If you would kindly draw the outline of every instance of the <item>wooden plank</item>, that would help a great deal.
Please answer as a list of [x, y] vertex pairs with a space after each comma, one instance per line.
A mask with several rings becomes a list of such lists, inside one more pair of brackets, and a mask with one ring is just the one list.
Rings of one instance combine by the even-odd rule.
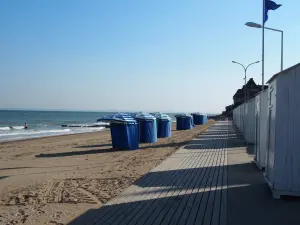
[[223, 160], [222, 161], [223, 154], [222, 156], [222, 151], [220, 148], [220, 151], [218, 153], [217, 165], [215, 167], [214, 177], [213, 178], [210, 189], [209, 194], [208, 202], [207, 202], [205, 214], [203, 220], [203, 225], [210, 225], [211, 223], [212, 216], [213, 214], [215, 197], [216, 193], [216, 187], [218, 179], [220, 169], [220, 165]]
[[[195, 194], [191, 196], [190, 197], [178, 223], [179, 224], [186, 224], [184, 223], [190, 224], [194, 224], [194, 221], [197, 214], [197, 209], [202, 203], [203, 196], [205, 192], [207, 184], [209, 181], [212, 174], [213, 169], [212, 165], [215, 159], [215, 151], [213, 148], [211, 151], [212, 155], [211, 159], [209, 163], [206, 168], [206, 172], [202, 178], [201, 185], [196, 189], [194, 191]], [[213, 147], [216, 148], [216, 146]]]
[[224, 149], [222, 149], [222, 163], [220, 167], [218, 181], [216, 186], [218, 189], [215, 196], [214, 205], [214, 209], [212, 215], [212, 220], [211, 225], [219, 225], [220, 217], [221, 200], [221, 196], [223, 177], [223, 172], [225, 164], [225, 160]]
[[[171, 190], [165, 195], [164, 194], [164, 199], [161, 201], [157, 201], [153, 204], [151, 208], [155, 211], [151, 210], [147, 211], [148, 217], [146, 221], [145, 219], [145, 224], [153, 224], [156, 219], [157, 219], [161, 220], [162, 218], [163, 217], [159, 216], [163, 211], [164, 215], [169, 209], [171, 206], [171, 204], [167, 204], [170, 199], [174, 194], [175, 191]], [[187, 170], [185, 174], [181, 174], [182, 178], [183, 178], [187, 181], [182, 182], [179, 178], [178, 183], [180, 185], [185, 184], [188, 186], [195, 178], [197, 174], [198, 167], [201, 162], [200, 158], [199, 160], [192, 160], [191, 163], [194, 163], [196, 168], [189, 170]], [[184, 188], [184, 186], [179, 187], [181, 188], [175, 193], [179, 194], [177, 193]]]
[[[135, 222], [136, 221], [131, 221], [132, 223], [130, 224], [134, 224]], [[154, 217], [155, 213], [154, 215], [152, 214], [151, 215], [154, 219], [155, 215]], [[146, 218], [146, 215], [143, 215], [143, 218]], [[142, 221], [139, 221], [139, 224], [142, 224]], [[137, 216], [135, 217], [137, 218], [141, 215]], [[150, 213], [148, 211], [147, 209], [147, 213]], [[193, 157], [194, 159], [196, 158], [194, 157]], [[148, 220], [147, 223], [148, 225]]]
[[[201, 170], [198, 169], [198, 171], [196, 177], [187, 185], [178, 193], [178, 197], [173, 199], [173, 202], [168, 203], [172, 205], [173, 206], [169, 208], [166, 215], [163, 211], [160, 215], [160, 217], [163, 217], [161, 224], [170, 224], [172, 219], [177, 216], [177, 217], [181, 215], [182, 210], [179, 209], [179, 206], [184, 204], [185, 205], [184, 199], [188, 197], [191, 193], [194, 188], [201, 184], [202, 177], [205, 172], [206, 169], [205, 169], [209, 162], [211, 155], [210, 153], [206, 154], [201, 153], [202, 158], [201, 161], [202, 161], [200, 166]], [[159, 224], [160, 218], [157, 218], [159, 219], [155, 220], [154, 224]], [[178, 221], [180, 219], [178, 218], [174, 220]], [[180, 208], [184, 209], [184, 206]], [[209, 145], [204, 145], [207, 146]]]
[[179, 222], [179, 224], [184, 224], [184, 220], [189, 220], [186, 222], [191, 224], [194, 223], [194, 219], [197, 211], [197, 209], [201, 203], [203, 192], [203, 188], [204, 190], [208, 179], [209, 178], [212, 167], [212, 163], [214, 162], [215, 154], [215, 150], [218, 146], [218, 141], [212, 141], [216, 144], [215, 145], [211, 151], [212, 153], [213, 154], [211, 159], [209, 165], [207, 165], [205, 176], [202, 179], [200, 187], [196, 191], [197, 194], [190, 197], [188, 202], [185, 208], [185, 212], [182, 214], [181, 219]]
[[[208, 199], [206, 205], [206, 207], [203, 219], [203, 225], [210, 225], [212, 216], [214, 203], [216, 191], [215, 193], [215, 187], [217, 183], [219, 170], [219, 166], [215, 166], [214, 174], [210, 184], [210, 189], [208, 192]], [[219, 153], [217, 157], [218, 162], [220, 159]]]
[[[197, 210], [197, 214], [195, 220], [195, 224], [202, 224], [204, 221], [205, 215], [206, 209], [207, 211], [207, 206], [209, 198], [211, 186], [212, 184], [213, 177], [212, 174], [209, 178], [209, 179], [206, 184], [205, 188], [203, 192], [202, 199], [198, 201], [195, 207]], [[217, 153], [218, 153], [224, 144], [224, 142], [223, 138], [220, 137], [219, 140], [218, 145], [216, 149], [216, 153], [215, 157], [219, 156], [218, 155]], [[217, 161], [214, 161], [214, 165], [217, 165]]]
[[203, 169], [197, 182], [195, 186], [192, 190], [188, 190], [186, 194], [180, 203], [170, 223], [170, 224], [183, 223], [187, 220], [186, 219], [189, 213], [190, 213], [191, 207], [187, 207], [189, 201], [193, 201], [194, 198], [198, 193], [195, 191], [204, 184], [204, 180], [206, 180], [202, 178], [207, 174], [209, 166], [210, 161], [212, 160], [213, 154], [210, 154], [210, 155], [206, 162], [206, 166]]
[[[192, 222], [196, 224], [198, 224], [203, 221], [202, 220], [205, 214], [205, 212], [207, 205], [207, 201], [209, 196], [209, 192], [211, 187], [211, 183], [213, 179], [216, 168], [215, 166], [214, 166], [217, 155], [218, 154], [214, 154], [213, 164], [210, 166], [208, 175], [205, 181], [204, 188], [203, 186], [202, 190], [199, 190], [200, 194], [198, 195], [193, 203], [191, 214], [189, 215], [188, 222]], [[201, 216], [201, 221], [200, 218], [200, 214]]]
[[221, 202], [221, 206], [220, 221], [219, 225], [227, 225], [227, 195], [228, 195], [227, 191], [228, 187], [227, 185], [228, 180], [227, 173], [228, 175], [227, 158], [227, 148], [225, 151], [225, 160], [226, 166], [224, 166], [223, 174], [223, 180], [221, 196], [222, 201]]
[[[165, 218], [165, 220], [163, 220], [162, 224], [176, 224], [179, 220], [180, 219], [188, 201], [191, 195], [194, 188], [193, 186], [193, 189], [189, 189], [184, 192], [184, 195], [181, 195], [181, 197], [180, 201], [177, 202], [177, 207], [170, 211]], [[199, 176], [195, 185], [201, 185], [202, 179], [206, 171], [207, 167], [208, 166], [212, 156], [211, 152], [207, 153], [209, 154], [205, 154], [205, 161], [200, 174], [199, 175]]]
[[[164, 187], [157, 188], [149, 186], [151, 187], [145, 188], [144, 187], [144, 191], [149, 191], [153, 190], [153, 192], [142, 198], [144, 200], [137, 203], [133, 203], [125, 208], [127, 209], [119, 214], [118, 215], [118, 219], [113, 223], [118, 224], [118, 222], [122, 221], [122, 224], [125, 224], [131, 220], [126, 217], [128, 217], [140, 215], [150, 207], [153, 202], [151, 200], [151, 204], [149, 204], [151, 199], [159, 197], [161, 188], [162, 189], [167, 189]], [[169, 172], [167, 177], [163, 176], [161, 176], [161, 181], [165, 183], [172, 182], [174, 183], [178, 175], [178, 170], [184, 168], [185, 168], [188, 163], [189, 159], [185, 159], [183, 158], [181, 166], [179, 166], [176, 170], [176, 166], [174, 169], [174, 162], [170, 161], [169, 163], [173, 166], [173, 170], [170, 171], [172, 172]], [[130, 222], [131, 225], [134, 222]], [[138, 214], [134, 213], [134, 212], [138, 212], [136, 213]]]
[[[220, 175], [224, 174], [225, 168], [219, 169], [224, 161], [220, 160], [223, 156], [220, 142], [227, 138], [221, 138], [219, 134], [218, 136], [197, 139], [197, 143], [204, 141], [203, 147], [207, 147], [207, 144], [211, 146], [213, 150], [203, 150], [202, 152], [184, 149], [179, 150], [144, 177], [138, 182], [140, 185], [133, 185], [127, 189], [118, 197], [109, 202], [103, 207], [105, 209], [93, 220], [98, 224], [134, 224], [176, 224], [174, 220], [179, 215], [183, 214], [183, 224], [196, 224], [193, 219], [189, 219], [191, 209], [196, 201], [196, 196], [202, 195], [203, 188], [201, 185], [205, 184], [204, 191], [215, 190], [220, 182], [225, 183], [225, 179], [220, 180]], [[222, 204], [226, 197], [226, 208], [227, 206], [227, 195], [223, 194], [223, 189], [215, 194], [211, 195], [204, 199], [211, 207], [212, 218], [215, 218], [218, 212], [213, 211], [219, 208], [220, 214], [224, 217], [225, 206], [220, 203], [215, 203], [215, 199], [222, 199]], [[212, 129], [208, 129], [205, 133], [209, 135]], [[162, 176], [157, 176], [158, 172], [162, 172]], [[218, 126], [214, 125], [215, 129], [219, 130]], [[159, 183], [164, 184], [160, 188]], [[189, 203], [189, 209], [185, 207]], [[212, 219], [212, 223], [216, 221], [216, 219]], [[199, 200], [201, 204], [202, 196]], [[227, 192], [227, 184], [226, 186], [226, 194]], [[195, 217], [195, 213], [191, 215]], [[186, 171], [181, 169], [187, 169]]]
[[[153, 218], [153, 225], [158, 224], [168, 224], [166, 221], [162, 223], [162, 222], [166, 216], [167, 213], [172, 209], [177, 209], [176, 202], [178, 203], [180, 202], [180, 198], [176, 198], [174, 197], [179, 196], [185, 193], [186, 193], [187, 189], [193, 189], [197, 183], [201, 174], [203, 170], [203, 166], [204, 166], [207, 160], [208, 156], [202, 156], [205, 155], [200, 152], [198, 157], [193, 159], [193, 161], [198, 161], [195, 171], [190, 171], [188, 175], [188, 182], [185, 182], [183, 186], [179, 192], [174, 192], [170, 195], [168, 196], [172, 198], [167, 198], [165, 204], [160, 207], [157, 207], [158, 215], [154, 217]], [[151, 220], [146, 222], [148, 223], [149, 222], [150, 224]]]
[[[154, 201], [151, 202], [151, 205], [148, 205], [148, 208], [145, 208], [141, 210], [139, 210], [137, 215], [135, 215], [133, 219], [130, 223], [131, 224], [137, 223], [137, 222], [140, 218], [141, 216], [145, 216], [144, 214], [148, 212], [148, 211], [150, 207], [151, 209], [153, 202], [154, 204], [155, 198], [162, 198], [162, 195], [157, 195], [153, 198], [154, 200]], [[188, 158], [192, 158], [196, 157], [193, 155], [195, 154], [194, 152], [191, 156], [189, 153], [187, 160], [187, 163], [190, 159]], [[179, 173], [177, 173], [177, 176], [181, 174]], [[192, 156], [194, 157], [191, 157]]]
[[[159, 198], [163, 198], [165, 199], [153, 201], [150, 207], [146, 210], [144, 212], [137, 221], [133, 220], [131, 224], [135, 224], [134, 222], [136, 222], [136, 224], [151, 224], [153, 221], [151, 221], [151, 218], [156, 219], [153, 217], [156, 217], [159, 212], [159, 211], [155, 209], [161, 204], [163, 205], [166, 200], [166, 197], [172, 192], [167, 192], [165, 193], [161, 194], [160, 193]], [[199, 160], [194, 160], [196, 156], [197, 153], [195, 151], [195, 156], [192, 158], [189, 157], [188, 161], [189, 167], [188, 166], [183, 174], [181, 171], [178, 171], [178, 178], [176, 184], [175, 182], [175, 187], [185, 182], [189, 175], [193, 175], [193, 170], [187, 168], [192, 168], [196, 166], [198, 162], [197, 161]], [[172, 184], [169, 185], [172, 186]], [[170, 189], [169, 189], [170, 191], [172, 190]]]

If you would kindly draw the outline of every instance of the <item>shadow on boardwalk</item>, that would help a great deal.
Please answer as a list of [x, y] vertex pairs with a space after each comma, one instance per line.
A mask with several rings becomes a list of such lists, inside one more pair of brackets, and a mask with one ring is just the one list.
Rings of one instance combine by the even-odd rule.
[[[186, 224], [217, 224], [240, 225], [296, 225], [300, 224], [300, 217], [299, 212], [300, 204], [299, 200], [292, 201], [280, 200], [274, 200], [264, 181], [261, 172], [251, 163], [243, 165], [238, 165], [228, 166], [228, 198], [227, 223], [225, 221], [214, 220], [214, 212], [212, 211], [205, 211], [209, 208], [202, 208], [207, 202], [210, 195], [216, 196], [221, 195], [220, 190], [212, 191], [203, 191], [198, 193], [184, 194], [169, 197], [159, 197], [154, 199], [124, 203], [114, 205], [104, 206], [98, 209], [93, 209], [88, 211], [73, 221], [68, 225], [87, 224], [98, 224], [92, 221], [99, 221], [99, 224], [133, 224], [152, 224], [155, 220], [155, 224]], [[167, 183], [159, 182], [160, 187], [165, 187], [165, 189], [160, 190], [162, 195], [165, 196], [164, 190], [175, 191], [169, 187]], [[202, 204], [195, 204], [196, 199], [200, 200]], [[165, 176], [165, 174], [155, 174], [155, 176]], [[176, 190], [185, 189], [180, 187], [175, 187]], [[141, 185], [142, 180], [136, 184]], [[211, 223], [213, 219], [216, 223]], [[201, 186], [196, 187], [201, 189]], [[184, 171], [177, 171], [181, 173]]]
[[[165, 171], [149, 172], [146, 177], [143, 177], [136, 181], [136, 185], [140, 187], [165, 187], [165, 189], [160, 189], [161, 192], [168, 191], [171, 186], [173, 190], [180, 190], [185, 189], [185, 184], [190, 181], [191, 177], [189, 176], [180, 176], [180, 174], [207, 174], [207, 171], [214, 171], [219, 168], [222, 170], [239, 171], [243, 174], [243, 171], [248, 171], [248, 173], [257, 173], [256, 166], [254, 163], [250, 162], [249, 163], [232, 165], [226, 166], [208, 167], [194, 168], [190, 169], [172, 170]], [[164, 177], [172, 177], [176, 176], [180, 177], [180, 184], [175, 184], [166, 179], [161, 179]], [[236, 179], [231, 185], [244, 185], [245, 182], [242, 176], [240, 179]], [[202, 182], [194, 186], [193, 188], [204, 188], [207, 184]], [[147, 180], [151, 180], [151, 183], [147, 182]], [[252, 177], [254, 176], [249, 176]]]
[[[194, 225], [192, 224], [207, 225], [300, 225], [300, 200], [274, 200], [264, 180], [262, 172], [258, 170], [252, 162], [250, 155], [253, 149], [246, 149], [243, 138], [232, 126], [229, 130], [226, 144], [227, 150], [227, 166], [212, 166], [183, 169], [177, 169], [153, 172], [148, 173], [136, 182], [135, 185], [145, 191], [123, 193], [123, 196], [128, 197], [127, 201], [117, 204], [113, 202], [98, 209], [93, 209], [89, 210], [68, 224], [70, 225], [93, 224], [101, 225], [112, 224], [132, 225], [155, 224], [167, 225], [180, 224]], [[224, 141], [222, 127], [214, 126], [207, 135], [202, 135], [198, 138], [187, 145], [182, 153], [178, 153], [170, 157], [180, 157], [180, 154], [184, 155], [184, 151], [191, 151], [205, 155], [204, 149], [205, 147], [207, 152], [211, 151], [218, 152], [217, 148], [208, 149], [209, 142], [205, 141], [207, 136], [215, 141]], [[190, 182], [199, 178], [198, 174], [204, 173], [204, 183], [211, 178], [203, 171], [217, 171], [217, 168], [227, 172], [227, 192], [218, 188], [209, 191], [208, 185], [204, 188], [203, 182]], [[213, 132], [218, 133], [219, 137], [213, 138]], [[221, 201], [226, 194], [227, 201]], [[226, 211], [222, 206], [226, 203]], [[192, 157], [189, 154], [182, 157]], [[227, 215], [221, 217], [222, 213]]]

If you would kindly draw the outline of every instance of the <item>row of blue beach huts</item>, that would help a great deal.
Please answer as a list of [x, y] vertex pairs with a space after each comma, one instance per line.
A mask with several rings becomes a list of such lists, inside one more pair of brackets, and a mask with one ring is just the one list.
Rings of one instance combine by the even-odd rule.
[[[164, 138], [171, 137], [172, 121], [171, 117], [166, 114], [160, 113], [115, 113], [98, 119], [99, 122], [103, 122], [110, 123], [110, 128], [112, 143], [113, 148], [118, 149], [134, 150], [139, 148], [139, 143], [156, 143], [158, 138]], [[176, 121], [176, 130], [187, 130], [191, 129], [197, 125], [202, 125], [206, 124], [208, 120], [206, 114], [196, 113], [189, 114], [185, 113], [182, 113], [175, 115]]]

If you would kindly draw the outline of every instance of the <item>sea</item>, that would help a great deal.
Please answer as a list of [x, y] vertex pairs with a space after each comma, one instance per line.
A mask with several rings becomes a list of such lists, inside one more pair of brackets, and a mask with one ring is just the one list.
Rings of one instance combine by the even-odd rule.
[[[104, 116], [109, 115], [114, 112], [90, 112], [68, 111], [39, 111], [17, 110], [0, 110], [0, 142], [14, 140], [28, 139], [35, 138], [60, 135], [82, 133], [101, 131], [105, 129], [105, 127], [86, 127], [93, 125], [105, 125], [105, 123], [97, 122], [97, 118], [98, 119]], [[173, 122], [176, 121], [175, 117], [176, 113], [165, 113], [170, 116]], [[24, 129], [25, 122], [28, 124], [28, 128]], [[78, 126], [76, 127], [67, 127], [69, 126]], [[207, 115], [213, 115], [212, 113]]]
[[[65, 111], [36, 111], [14, 110], [0, 110], [0, 142], [14, 140], [26, 139], [60, 135], [82, 133], [101, 131], [105, 129], [104, 127], [85, 127], [91, 125], [103, 125], [103, 123], [97, 123], [97, 119], [110, 114], [113, 112], [87, 112]], [[167, 113], [172, 118], [173, 122], [175, 120], [174, 113]], [[62, 125], [73, 126], [83, 126], [81, 127], [62, 127]], [[26, 122], [28, 125], [28, 129], [23, 129]]]

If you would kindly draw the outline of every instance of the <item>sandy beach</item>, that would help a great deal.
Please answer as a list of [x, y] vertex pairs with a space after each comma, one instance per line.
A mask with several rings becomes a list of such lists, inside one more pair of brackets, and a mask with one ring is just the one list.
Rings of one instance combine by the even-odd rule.
[[154, 167], [180, 147], [214, 123], [212, 120], [206, 126], [197, 126], [193, 130], [183, 131], [176, 131], [173, 123], [172, 138], [159, 139], [156, 144], [141, 144], [139, 150], [131, 151], [112, 150], [109, 130], [99, 132], [59, 136], [27, 140], [0, 143], [0, 224], [66, 224], [90, 208], [100, 207], [110, 199], [116, 196], [137, 179]]

